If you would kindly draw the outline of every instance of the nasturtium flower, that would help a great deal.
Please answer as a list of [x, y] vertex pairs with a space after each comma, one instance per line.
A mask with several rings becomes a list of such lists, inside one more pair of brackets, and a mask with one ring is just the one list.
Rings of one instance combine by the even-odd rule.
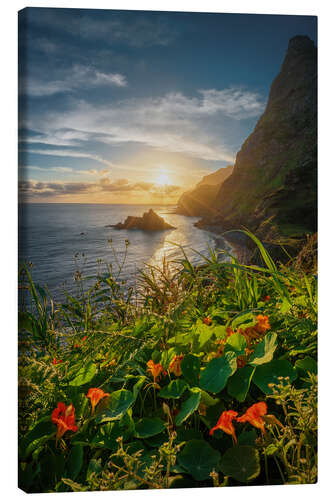
[[215, 430], [219, 429], [232, 436], [233, 441], [236, 445], [237, 441], [237, 440], [234, 427], [232, 423], [233, 420], [237, 417], [238, 413], [238, 412], [231, 410], [227, 410], [229, 411], [223, 411], [216, 425], [210, 430], [209, 434], [212, 435], [215, 431]]
[[260, 429], [264, 434], [265, 430], [264, 428], [265, 422], [262, 417], [267, 414], [267, 404], [264, 402], [260, 402], [254, 404], [246, 410], [245, 414], [237, 418], [237, 421], [243, 423], [248, 422], [255, 427]]
[[185, 356], [181, 354], [179, 355], [175, 355], [169, 365], [169, 371], [175, 375], [178, 376], [182, 375], [181, 366], [181, 361], [182, 361], [184, 357]]
[[87, 396], [91, 401], [92, 411], [93, 413], [96, 406], [102, 398], [109, 396], [109, 393], [105, 393], [102, 389], [96, 388], [90, 388], [88, 391]]
[[54, 365], [56, 365], [63, 362], [61, 359], [57, 360], [56, 358], [53, 358], [52, 363]]
[[71, 431], [75, 432], [79, 429], [75, 424], [75, 407], [71, 404], [66, 407], [66, 406], [63, 402], [59, 402], [56, 409], [53, 410], [52, 415], [52, 422], [57, 425], [56, 441], [62, 437], [66, 431], [70, 430]]
[[166, 375], [166, 373], [160, 363], [154, 363], [154, 361], [153, 360], [149, 360], [147, 363], [147, 371], [149, 371], [152, 375], [155, 383], [158, 380], [161, 375], [161, 374]]
[[211, 320], [210, 316], [206, 316], [208, 317], [204, 317], [202, 320], [202, 322], [208, 326], [210, 326], [212, 323], [212, 318]]
[[264, 333], [271, 328], [270, 325], [268, 316], [262, 315], [260, 314], [256, 316], [257, 323], [255, 326], [256, 330], [260, 333]]

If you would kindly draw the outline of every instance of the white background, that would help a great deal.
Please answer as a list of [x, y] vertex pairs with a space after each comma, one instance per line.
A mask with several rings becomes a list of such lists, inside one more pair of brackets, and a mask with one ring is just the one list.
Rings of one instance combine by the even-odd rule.
[[[333, 425], [333, 406], [332, 402], [333, 388], [333, 300], [332, 203], [333, 195], [332, 156], [333, 108], [332, 104], [333, 82], [333, 9], [330, 0], [295, 0], [272, 2], [253, 0], [236, 0], [232, 2], [207, 0], [131, 0], [81, 0], [25, 2], [14, 0], [1, 3], [1, 13], [0, 105], [1, 144], [0, 211], [1, 250], [0, 321], [1, 348], [0, 353], [1, 378], [0, 407], [1, 422], [0, 429], [0, 449], [1, 465], [0, 494], [5, 499], [20, 498], [26, 494], [17, 489], [17, 378], [16, 371], [17, 327], [16, 323], [17, 311], [17, 97], [17, 11], [27, 6], [40, 7], [104, 8], [148, 10], [200, 11], [240, 13], [317, 15], [319, 31], [318, 45], [319, 51], [319, 275], [320, 279], [319, 352], [319, 384], [320, 388], [319, 403], [320, 430], [319, 435], [319, 482], [315, 485], [225, 488], [195, 489], [152, 491], [77, 493], [63, 493], [70, 498], [104, 498], [109, 497], [126, 500], [141, 500], [147, 497], [153, 500], [160, 500], [173, 497], [184, 500], [206, 496], [248, 500], [266, 498], [274, 499], [299, 497], [305, 499], [331, 498], [333, 487], [333, 449], [332, 445]], [[60, 498], [59, 494], [29, 495], [33, 498], [44, 499]]]

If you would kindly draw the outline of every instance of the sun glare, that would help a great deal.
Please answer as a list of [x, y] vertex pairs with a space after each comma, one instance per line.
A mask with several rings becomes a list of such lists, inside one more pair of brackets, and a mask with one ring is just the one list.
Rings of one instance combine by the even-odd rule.
[[170, 178], [165, 170], [164, 170], [160, 172], [156, 180], [156, 183], [162, 186], [169, 185], [171, 184]]

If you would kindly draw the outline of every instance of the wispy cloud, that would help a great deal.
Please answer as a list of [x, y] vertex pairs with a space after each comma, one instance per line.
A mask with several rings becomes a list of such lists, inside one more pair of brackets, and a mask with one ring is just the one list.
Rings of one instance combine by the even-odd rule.
[[55, 94], [74, 91], [94, 87], [105, 86], [126, 87], [128, 84], [126, 77], [119, 73], [108, 73], [100, 71], [92, 67], [87, 67], [80, 65], [74, 65], [73, 67], [62, 71], [62, 78], [53, 80], [47, 79], [38, 79], [37, 77], [29, 76], [20, 79], [19, 86], [19, 90], [20, 94], [24, 94], [35, 97], [46, 96], [50, 96]]
[[110, 173], [110, 169], [99, 169], [101, 170], [93, 169], [75, 169], [70, 167], [58, 166], [53, 166], [43, 167], [31, 165], [19, 165], [20, 169], [25, 171], [29, 170], [47, 173], [52, 172], [68, 174], [80, 175], [95, 176], [104, 176]]
[[[48, 122], [42, 118], [31, 124], [32, 128], [39, 130], [48, 137], [56, 136], [58, 141], [68, 139], [68, 132], [62, 134], [61, 130], [75, 130], [82, 140], [96, 140], [110, 144], [117, 144], [132, 142], [143, 144], [160, 150], [181, 153], [206, 160], [211, 160], [233, 162], [235, 153], [228, 147], [224, 138], [224, 132], [228, 133], [232, 123], [257, 116], [264, 111], [264, 99], [258, 94], [242, 88], [236, 88], [199, 90], [196, 96], [190, 97], [178, 92], [152, 98], [134, 98], [116, 102], [111, 105], [100, 107], [80, 100], [67, 112], [50, 112]], [[86, 153], [72, 153], [76, 155], [88, 156]], [[59, 155], [69, 154], [60, 151]]]
[[100, 163], [103, 163], [109, 167], [113, 164], [99, 155], [93, 154], [92, 153], [76, 151], [68, 149], [37, 149], [33, 148], [29, 149], [24, 148], [20, 148], [20, 152], [27, 153], [32, 153], [42, 155], [65, 157], [74, 158], [87, 158], [92, 159]]

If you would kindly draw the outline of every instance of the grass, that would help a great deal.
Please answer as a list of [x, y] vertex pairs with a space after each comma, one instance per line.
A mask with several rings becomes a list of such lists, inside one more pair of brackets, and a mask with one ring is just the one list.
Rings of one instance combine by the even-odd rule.
[[140, 273], [137, 290], [129, 290], [110, 272], [98, 276], [93, 286], [86, 290], [84, 276], [76, 271], [79, 292], [76, 297], [67, 293], [65, 303], [55, 304], [47, 291], [32, 282], [29, 266], [23, 265], [20, 274], [22, 298], [19, 316], [19, 486], [26, 492], [52, 492], [209, 486], [220, 487], [244, 484], [269, 484], [314, 483], [317, 476], [317, 381], [317, 280], [315, 275], [297, 270], [291, 261], [287, 267], [276, 264], [258, 239], [247, 231], [257, 246], [264, 263], [263, 267], [242, 265], [232, 256], [223, 263], [212, 250], [201, 266], [193, 267], [185, 253], [177, 263], [163, 262], [161, 268], [147, 266]]

